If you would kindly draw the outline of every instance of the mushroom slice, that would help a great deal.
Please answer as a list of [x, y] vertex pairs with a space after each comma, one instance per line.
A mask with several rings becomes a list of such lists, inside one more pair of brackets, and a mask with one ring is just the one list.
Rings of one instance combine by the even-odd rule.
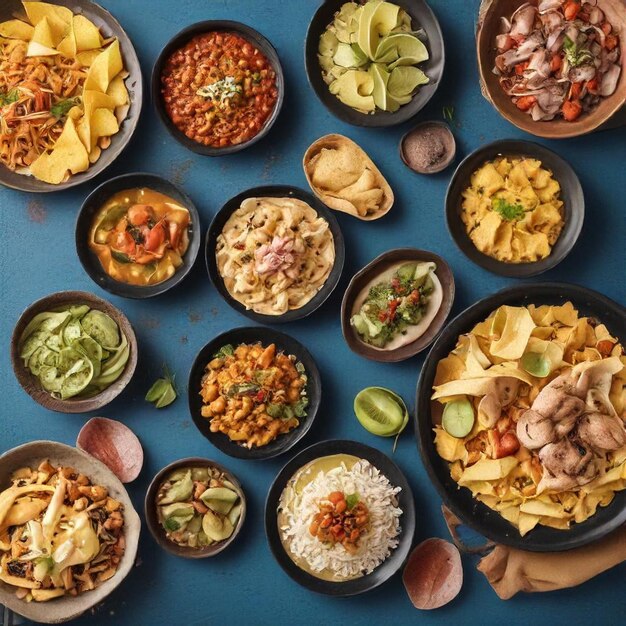
[[412, 552], [403, 573], [403, 583], [411, 601], [416, 608], [426, 610], [438, 608], [450, 602], [457, 596], [461, 589], [463, 581], [463, 570], [459, 550], [451, 543], [439, 538], [430, 538], [418, 545]]
[[85, 424], [78, 435], [76, 444], [78, 448], [88, 453], [103, 463], [124, 483], [131, 482], [137, 478], [142, 468], [143, 462], [143, 450], [139, 440], [133, 431], [119, 421], [101, 417], [94, 417]]

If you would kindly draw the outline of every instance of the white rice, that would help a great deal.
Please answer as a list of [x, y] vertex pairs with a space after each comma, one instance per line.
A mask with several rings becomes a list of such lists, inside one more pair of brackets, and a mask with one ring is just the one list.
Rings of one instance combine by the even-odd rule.
[[[399, 518], [403, 511], [397, 505], [397, 494], [401, 491], [401, 487], [394, 487], [385, 476], [367, 460], [361, 459], [349, 471], [344, 464], [327, 472], [320, 471], [316, 477], [303, 488], [301, 496], [295, 496], [291, 502], [284, 501], [288, 489], [280, 496], [285, 522], [280, 528], [283, 540], [288, 544], [294, 557], [305, 561], [312, 572], [331, 571], [337, 578], [349, 579], [370, 573], [388, 557], [398, 544], [398, 536], [401, 530]], [[357, 554], [350, 554], [339, 542], [333, 546], [324, 543], [310, 534], [309, 527], [314, 517], [319, 511], [319, 502], [334, 491], [343, 491], [346, 495], [354, 493], [367, 505], [370, 515], [370, 528], [359, 540]]]

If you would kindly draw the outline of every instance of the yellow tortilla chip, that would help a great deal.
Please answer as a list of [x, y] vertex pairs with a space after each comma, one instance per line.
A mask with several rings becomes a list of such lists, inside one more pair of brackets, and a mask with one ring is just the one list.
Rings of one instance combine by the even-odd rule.
[[92, 90], [99, 91], [106, 94], [110, 83], [115, 76], [121, 72], [123, 68], [123, 64], [118, 40], [116, 39], [95, 59], [89, 69], [84, 86], [85, 90]]
[[88, 19], [82, 15], [74, 15], [72, 23], [78, 51], [88, 51], [102, 47], [102, 39], [98, 27]]
[[88, 153], [78, 135], [73, 119], [68, 116], [63, 131], [54, 146], [52, 152], [40, 155], [30, 167], [31, 173], [40, 180], [53, 184], [57, 184], [63, 181], [68, 171], [73, 174], [87, 170], [89, 166]]
[[497, 340], [492, 341], [490, 350], [491, 354], [505, 359], [514, 360], [518, 359], [522, 356], [535, 325], [531, 315], [525, 307], [512, 307], [505, 305], [498, 309], [496, 316], [501, 315], [504, 320], [504, 324], [500, 336]]
[[111, 109], [107, 108], [98, 108], [92, 113], [90, 122], [91, 142], [92, 147], [95, 145], [100, 137], [108, 137], [118, 132], [119, 126], [116, 118]]
[[70, 30], [68, 34], [57, 46], [57, 50], [66, 57], [72, 59], [76, 57], [77, 51], [76, 40], [74, 34], [73, 29], [70, 25]]
[[24, 1], [23, 4], [30, 22], [36, 29], [40, 22], [47, 20], [53, 40], [53, 46], [56, 46], [68, 33], [72, 21], [73, 15], [72, 11], [66, 7], [55, 5], [45, 2], [36, 2]]
[[106, 93], [111, 97], [114, 102], [115, 107], [126, 106], [129, 102], [129, 96], [124, 80], [120, 74], [111, 81]]
[[55, 48], [56, 42], [49, 24], [47, 18], [43, 18], [35, 27], [31, 40], [28, 45], [27, 56], [49, 56], [58, 54], [58, 52]]
[[500, 459], [489, 459], [485, 458], [481, 459], [474, 464], [466, 468], [458, 482], [462, 485], [468, 485], [468, 483], [496, 480], [503, 478], [509, 474], [518, 464], [518, 459], [512, 456], [508, 456]]
[[12, 39], [19, 39], [25, 41], [30, 41], [34, 33], [34, 28], [29, 24], [20, 20], [14, 19], [15, 20], [10, 20], [0, 23], [0, 36]]
[[84, 67], [90, 67], [101, 52], [98, 48], [94, 50], [90, 50], [77, 53], [76, 58], [80, 63]]

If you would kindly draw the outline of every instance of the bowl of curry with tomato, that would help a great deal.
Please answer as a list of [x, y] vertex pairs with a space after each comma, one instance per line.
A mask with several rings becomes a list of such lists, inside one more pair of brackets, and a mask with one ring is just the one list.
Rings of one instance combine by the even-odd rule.
[[158, 114], [172, 136], [190, 150], [208, 156], [219, 156], [237, 152], [255, 143], [268, 133], [279, 113], [284, 95], [284, 77], [277, 52], [269, 41], [254, 29], [238, 22], [213, 20], [196, 23], [182, 30], [167, 43], [154, 65], [152, 76], [152, 96]]

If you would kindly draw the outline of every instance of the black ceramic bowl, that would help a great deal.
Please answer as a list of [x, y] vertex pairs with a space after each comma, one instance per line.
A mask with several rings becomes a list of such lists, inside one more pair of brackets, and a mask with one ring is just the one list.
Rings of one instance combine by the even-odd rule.
[[431, 79], [428, 84], [420, 86], [417, 93], [409, 103], [400, 107], [397, 112], [378, 111], [373, 114], [362, 113], [344, 104], [334, 95], [330, 93], [328, 86], [324, 81], [318, 59], [318, 47], [320, 38], [346, 0], [324, 0], [312, 18], [307, 33], [305, 47], [305, 63], [307, 75], [310, 84], [323, 105], [334, 115], [345, 122], [358, 126], [373, 127], [383, 127], [401, 124], [414, 116], [425, 106], [435, 93], [441, 81], [444, 69], [445, 57], [443, 36], [437, 18], [425, 0], [396, 0], [395, 3], [401, 7], [411, 16], [414, 27], [423, 29], [426, 34], [425, 44], [429, 53], [429, 59], [418, 66]]
[[[188, 393], [189, 409], [194, 422], [201, 433], [216, 447], [223, 452], [233, 457], [249, 460], [259, 460], [271, 458], [284, 453], [295, 445], [309, 430], [316, 416], [321, 400], [321, 378], [315, 361], [306, 348], [292, 337], [266, 327], [245, 327], [230, 330], [214, 338], [202, 348], [196, 357], [190, 371], [188, 385]], [[249, 449], [232, 441], [223, 433], [214, 433], [210, 431], [210, 420], [201, 416], [202, 400], [199, 394], [206, 367], [216, 353], [225, 345], [230, 344], [235, 347], [240, 344], [261, 342], [265, 346], [275, 342], [278, 351], [282, 350], [286, 354], [295, 356], [304, 365], [307, 378], [306, 391], [309, 400], [306, 417], [300, 419], [299, 426], [287, 433], [283, 434], [265, 446]]]
[[[399, 467], [388, 457], [378, 450], [356, 441], [344, 440], [329, 440], [316, 443], [300, 452], [283, 467], [270, 487], [265, 506], [265, 530], [270, 549], [281, 568], [297, 583], [314, 592], [334, 596], [352, 596], [372, 590], [386, 581], [402, 567], [409, 553], [412, 543], [416, 525], [413, 495], [409, 484]], [[398, 546], [391, 552], [390, 556], [371, 573], [353, 580], [342, 582], [325, 581], [309, 574], [295, 564], [285, 550], [280, 539], [277, 517], [277, 511], [281, 495], [292, 476], [306, 464], [318, 458], [336, 454], [349, 454], [367, 460], [389, 479], [391, 485], [402, 488], [398, 495], [399, 505], [403, 512], [400, 518], [401, 532]]]
[[[282, 67], [277, 52], [270, 42], [256, 30], [242, 23], [228, 20], [209, 20], [192, 24], [181, 31], [169, 40], [159, 55], [153, 67], [151, 79], [151, 92], [153, 103], [161, 120], [170, 134], [180, 143], [191, 151], [207, 156], [221, 156], [238, 152], [256, 143], [267, 134], [275, 122], [280, 112], [284, 98], [284, 77]], [[259, 133], [247, 141], [239, 144], [218, 148], [203, 145], [189, 138], [174, 125], [165, 108], [161, 92], [161, 76], [164, 66], [171, 55], [194, 37], [213, 31], [227, 31], [234, 32], [248, 41], [264, 54], [275, 70], [278, 96], [274, 109]]]
[[[536, 143], [519, 140], [499, 140], [481, 147], [466, 157], [455, 170], [447, 190], [445, 203], [447, 227], [452, 238], [461, 251], [473, 262], [489, 271], [503, 276], [519, 278], [533, 276], [544, 272], [554, 267], [566, 257], [575, 245], [584, 222], [584, 196], [578, 177], [570, 165], [557, 154]], [[500, 156], [515, 157], [528, 157], [540, 160], [544, 168], [551, 170], [561, 187], [560, 197], [563, 202], [564, 227], [549, 256], [537, 262], [525, 263], [505, 263], [480, 252], [476, 247], [468, 235], [460, 215], [463, 191], [469, 186], [472, 174], [486, 162], [494, 159]]]
[[597, 513], [583, 523], [575, 524], [568, 530], [559, 530], [539, 525], [525, 536], [520, 536], [518, 530], [495, 511], [474, 499], [469, 489], [458, 486], [451, 477], [447, 462], [440, 458], [435, 448], [433, 434], [433, 409], [430, 398], [437, 365], [455, 346], [459, 336], [467, 332], [501, 305], [519, 306], [531, 304], [562, 305], [569, 300], [582, 315], [594, 317], [606, 325], [612, 334], [618, 336], [622, 343], [626, 342], [626, 309], [599, 293], [578, 285], [559, 283], [542, 283], [521, 285], [505, 289], [481, 300], [467, 309], [448, 324], [433, 346], [423, 365], [417, 389], [415, 430], [421, 456], [431, 480], [445, 503], [464, 523], [491, 540], [524, 550], [543, 552], [568, 550], [594, 541], [626, 522], [626, 491], [617, 492], [611, 504], [606, 507], [598, 507]]
[[[224, 299], [232, 308], [256, 322], [265, 323], [276, 323], [289, 322], [306, 317], [319, 308], [334, 290], [340, 278], [345, 258], [345, 249], [343, 237], [336, 217], [324, 204], [311, 194], [296, 187], [281, 185], [257, 187], [247, 190], [230, 199], [215, 216], [207, 233], [205, 247], [205, 257], [208, 273], [213, 284]], [[266, 315], [249, 310], [230, 295], [218, 270], [215, 253], [217, 240], [226, 222], [244, 200], [252, 197], [289, 197], [298, 199], [307, 203], [323, 218], [328, 222], [334, 240], [335, 250], [335, 263], [325, 283], [315, 296], [301, 308], [291, 310], [281, 315]]]
[[[139, 119], [142, 106], [143, 92], [141, 68], [135, 50], [129, 37], [115, 18], [106, 10], [91, 0], [47, 0], [52, 4], [67, 7], [75, 14], [84, 15], [97, 26], [104, 37], [116, 36], [120, 43], [124, 67], [130, 74], [125, 80], [130, 100], [130, 105], [126, 117], [120, 125], [119, 132], [112, 136], [110, 146], [103, 150], [99, 159], [84, 172], [73, 175], [65, 182], [56, 185], [44, 182], [33, 177], [15, 173], [3, 165], [0, 165], [0, 184], [12, 188], [35, 193], [55, 192], [70, 188], [92, 179], [105, 170], [116, 159], [126, 146], [133, 135]], [[21, 0], [3, 0], [0, 4], [0, 22], [15, 18], [26, 17]]]
[[[101, 184], [85, 199], [77, 218], [75, 229], [75, 243], [78, 256], [83, 267], [92, 280], [102, 288], [111, 293], [123, 297], [141, 299], [152, 297], [165, 292], [177, 285], [189, 274], [197, 257], [201, 243], [200, 217], [191, 199], [177, 186], [158, 175], [147, 173], [131, 173], [115, 177]], [[98, 258], [89, 246], [89, 235], [95, 213], [114, 195], [122, 190], [145, 187], [173, 198], [189, 211], [191, 220], [188, 230], [189, 246], [183, 258], [183, 264], [172, 277], [158, 284], [146, 286], [134, 285], [115, 280], [105, 272]]]

